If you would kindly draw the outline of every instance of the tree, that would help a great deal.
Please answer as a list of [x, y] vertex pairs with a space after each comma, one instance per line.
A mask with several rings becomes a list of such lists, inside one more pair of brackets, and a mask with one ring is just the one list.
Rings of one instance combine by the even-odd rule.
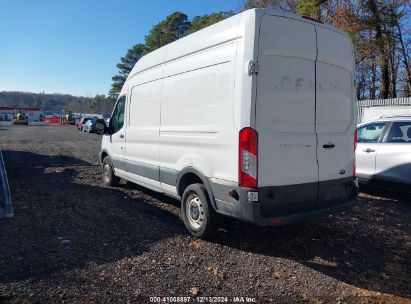
[[165, 21], [162, 21], [153, 27], [145, 38], [145, 44], [148, 51], [153, 51], [163, 46], [183, 37], [187, 34], [191, 24], [188, 20], [188, 16], [180, 12], [176, 12], [166, 17]]
[[319, 9], [318, 0], [301, 0], [297, 2], [297, 5], [296, 9], [297, 13], [301, 14], [302, 15], [309, 16], [315, 18], [320, 19], [319, 13]]
[[125, 56], [120, 58], [120, 63], [115, 66], [119, 69], [118, 74], [112, 77], [112, 84], [109, 93], [109, 97], [111, 101], [115, 101], [117, 98], [129, 74], [135, 65], [143, 56], [152, 51], [176, 40], [185, 36], [191, 24], [188, 20], [186, 15], [179, 12], [176, 12], [168, 16], [167, 16], [165, 20], [160, 22], [151, 29], [149, 34], [145, 38], [145, 44], [137, 44], [128, 50]]
[[106, 99], [105, 95], [97, 95], [90, 101], [89, 108], [92, 112], [96, 111], [97, 105], [98, 105], [104, 102]]
[[258, 8], [270, 8], [279, 9], [283, 10], [296, 12], [297, 6], [297, 0], [246, 0], [244, 4], [245, 9]]
[[113, 81], [109, 93], [109, 99], [113, 102], [116, 100], [130, 72], [139, 59], [149, 52], [153, 51], [165, 45], [175, 41], [189, 34], [220, 21], [232, 15], [232, 12], [223, 12], [207, 15], [194, 17], [191, 23], [186, 15], [180, 12], [176, 12], [166, 17], [166, 19], [153, 26], [149, 33], [145, 38], [145, 44], [137, 44], [127, 51], [126, 55], [120, 59], [120, 63], [115, 66], [119, 69], [118, 74], [112, 77]]
[[[396, 26], [397, 32], [397, 37], [399, 41], [400, 45], [400, 51], [402, 56], [401, 60], [403, 61], [404, 65], [405, 72], [404, 73], [406, 76], [404, 82], [403, 89], [405, 92], [406, 96], [411, 96], [411, 75], [410, 58], [408, 54], [408, 48], [404, 40], [403, 31], [402, 27], [401, 20], [405, 15], [410, 13], [410, 12], [409, 8], [407, 11], [405, 10], [395, 17], [393, 21], [395, 28]], [[410, 41], [408, 41], [408, 45], [411, 45]]]
[[344, 0], [246, 0], [244, 9], [266, 7], [293, 11], [301, 14], [310, 16], [333, 25], [349, 34], [352, 40], [354, 48], [354, 57], [356, 66], [357, 98], [385, 98], [396, 97], [397, 95], [410, 96], [411, 92], [410, 43], [411, 38], [410, 23], [410, 0], [366, 0], [360, 1]]
[[190, 28], [188, 29], [188, 33], [190, 34], [209, 26], [221, 21], [233, 15], [233, 13], [231, 12], [222, 12], [218, 13], [214, 13], [209, 15], [197, 16], [192, 19]]
[[115, 66], [119, 69], [118, 74], [112, 77], [113, 82], [111, 89], [108, 96], [114, 100], [116, 100], [129, 74], [137, 61], [147, 53], [147, 47], [143, 44], [137, 44], [130, 48], [127, 52], [125, 56], [120, 58], [120, 63]]
[[96, 95], [95, 97], [90, 100], [88, 109], [92, 112], [95, 113], [108, 113], [112, 111], [113, 105], [112, 100], [104, 95]]

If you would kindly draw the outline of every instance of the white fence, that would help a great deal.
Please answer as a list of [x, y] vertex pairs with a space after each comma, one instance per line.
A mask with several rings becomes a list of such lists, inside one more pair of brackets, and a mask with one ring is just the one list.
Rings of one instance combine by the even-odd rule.
[[358, 123], [366, 121], [373, 118], [379, 117], [383, 115], [411, 115], [411, 97], [403, 98], [382, 99], [366, 100], [361, 100], [357, 101], [358, 109]]

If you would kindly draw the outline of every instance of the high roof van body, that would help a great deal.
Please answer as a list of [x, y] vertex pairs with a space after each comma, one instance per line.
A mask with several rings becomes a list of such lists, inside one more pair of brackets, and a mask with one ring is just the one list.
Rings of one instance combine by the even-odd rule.
[[102, 142], [101, 159], [103, 166], [103, 182], [113, 185], [121, 178], [180, 199], [182, 203], [182, 215], [189, 232], [199, 237], [207, 237], [215, 230], [222, 216], [230, 216], [261, 225], [282, 225], [316, 215], [326, 214], [346, 208], [355, 200], [357, 193], [354, 177], [355, 163], [354, 159], [356, 114], [353, 51], [350, 38], [338, 29], [294, 14], [266, 9], [255, 9], [246, 11], [190, 35], [150, 53], [139, 60], [129, 75], [121, 92]]

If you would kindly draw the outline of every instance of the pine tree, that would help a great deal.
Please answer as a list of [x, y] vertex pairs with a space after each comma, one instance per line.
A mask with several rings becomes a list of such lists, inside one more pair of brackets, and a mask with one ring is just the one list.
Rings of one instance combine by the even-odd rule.
[[153, 27], [145, 38], [145, 45], [149, 51], [153, 51], [159, 48], [177, 40], [187, 35], [189, 29], [191, 24], [188, 20], [188, 16], [180, 12], [176, 12], [166, 17], [165, 21], [162, 21]]
[[115, 100], [120, 92], [129, 74], [137, 61], [147, 53], [147, 47], [143, 44], [137, 44], [128, 50], [126, 55], [120, 59], [120, 63], [115, 66], [119, 69], [118, 74], [112, 77], [113, 82], [112, 87], [109, 93], [109, 97]]
[[221, 12], [219, 13], [214, 13], [209, 15], [197, 16], [193, 18], [191, 22], [191, 26], [188, 30], [188, 33], [193, 33], [204, 28], [221, 21], [233, 15], [233, 13], [231, 12]]

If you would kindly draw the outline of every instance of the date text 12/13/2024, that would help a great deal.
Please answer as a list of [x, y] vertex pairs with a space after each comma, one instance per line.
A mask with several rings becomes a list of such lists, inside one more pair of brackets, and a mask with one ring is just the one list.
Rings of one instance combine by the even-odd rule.
[[225, 297], [218, 297], [196, 296], [169, 296], [167, 297], [149, 297], [150, 303], [257, 303], [257, 299], [254, 297], [245, 297], [241, 296]]

